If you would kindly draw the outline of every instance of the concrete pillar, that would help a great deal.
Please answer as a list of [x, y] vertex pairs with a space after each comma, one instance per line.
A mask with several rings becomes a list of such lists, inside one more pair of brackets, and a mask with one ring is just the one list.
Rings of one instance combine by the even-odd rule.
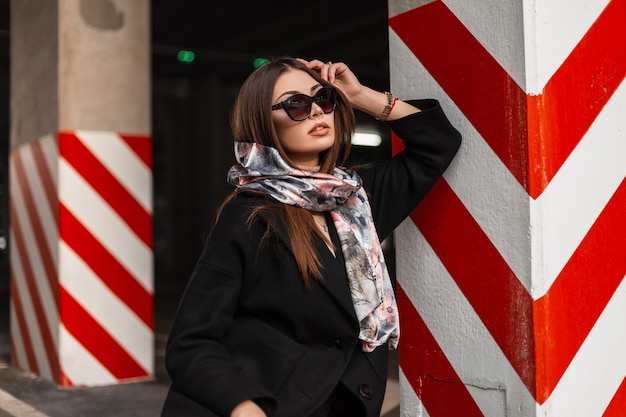
[[11, 339], [13, 364], [64, 386], [108, 384], [151, 377], [153, 373], [153, 299], [150, 60], [149, 0], [12, 0], [11, 5], [11, 109], [10, 196]]
[[437, 97], [463, 135], [465, 142], [449, 170], [396, 233], [398, 284], [402, 329], [400, 349], [402, 416], [580, 417], [621, 416], [626, 408], [626, 326], [626, 216], [626, 63], [625, 0], [576, 1], [532, 0], [513, 2], [438, 0], [389, 1], [391, 87], [402, 97]]

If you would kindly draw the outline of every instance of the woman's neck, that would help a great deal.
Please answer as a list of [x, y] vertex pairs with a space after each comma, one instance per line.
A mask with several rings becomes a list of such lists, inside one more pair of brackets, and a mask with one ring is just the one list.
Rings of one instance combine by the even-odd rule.
[[320, 165], [313, 166], [301, 165], [297, 165], [297, 168], [302, 170], [304, 171], [319, 172], [320, 170]]

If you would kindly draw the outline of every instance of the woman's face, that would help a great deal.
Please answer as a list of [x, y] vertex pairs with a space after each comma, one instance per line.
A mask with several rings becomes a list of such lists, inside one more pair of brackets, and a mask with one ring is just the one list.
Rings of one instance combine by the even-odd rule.
[[[302, 167], [313, 167], [319, 165], [319, 153], [332, 147], [335, 139], [334, 116], [334, 111], [326, 115], [317, 103], [313, 103], [309, 117], [301, 121], [293, 121], [282, 108], [272, 111], [272, 119], [280, 142], [284, 150], [293, 163]], [[295, 94], [304, 94], [311, 97], [318, 92], [322, 87], [315, 79], [302, 70], [292, 70], [279, 76], [274, 87], [272, 99], [272, 105], [278, 104]]]

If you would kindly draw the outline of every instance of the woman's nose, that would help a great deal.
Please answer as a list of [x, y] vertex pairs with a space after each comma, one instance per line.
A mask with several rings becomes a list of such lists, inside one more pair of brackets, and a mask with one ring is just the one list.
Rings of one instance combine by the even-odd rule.
[[315, 102], [313, 102], [309, 118], [320, 116], [318, 115], [323, 115], [324, 113], [321, 107]]

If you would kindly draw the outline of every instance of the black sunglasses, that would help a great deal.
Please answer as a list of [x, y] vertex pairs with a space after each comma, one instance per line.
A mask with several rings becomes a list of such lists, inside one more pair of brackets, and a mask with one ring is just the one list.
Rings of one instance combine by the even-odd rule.
[[308, 118], [311, 112], [313, 102], [315, 102], [322, 110], [326, 115], [333, 112], [336, 106], [336, 93], [334, 88], [330, 86], [324, 86], [316, 93], [312, 97], [305, 94], [296, 94], [291, 96], [279, 103], [272, 106], [272, 110], [284, 109], [287, 115], [294, 121], [302, 121]]

